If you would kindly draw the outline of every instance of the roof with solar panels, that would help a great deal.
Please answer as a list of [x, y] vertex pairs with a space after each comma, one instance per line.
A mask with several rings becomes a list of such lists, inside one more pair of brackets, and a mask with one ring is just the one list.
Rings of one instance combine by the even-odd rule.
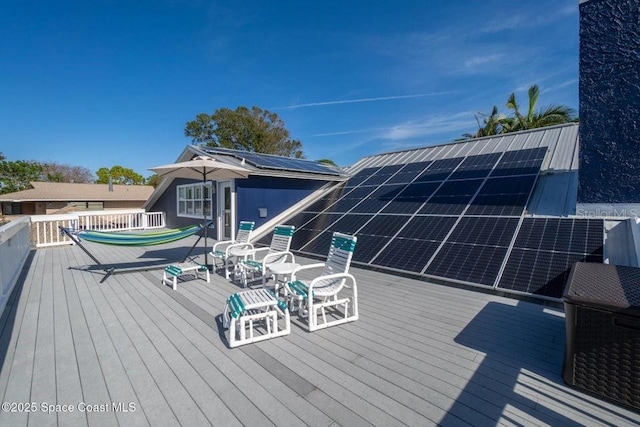
[[521, 132], [389, 153], [365, 157], [347, 169], [348, 180], [338, 183], [294, 212], [290, 211], [278, 217], [276, 221], [297, 226], [291, 249], [300, 253], [319, 257], [326, 256], [332, 233], [336, 231], [358, 235], [358, 242], [353, 261], [361, 266], [433, 280], [438, 280], [554, 300], [560, 300], [571, 267], [576, 261], [603, 262], [604, 223], [602, 219], [575, 218], [578, 178], [578, 124], [569, 124]]

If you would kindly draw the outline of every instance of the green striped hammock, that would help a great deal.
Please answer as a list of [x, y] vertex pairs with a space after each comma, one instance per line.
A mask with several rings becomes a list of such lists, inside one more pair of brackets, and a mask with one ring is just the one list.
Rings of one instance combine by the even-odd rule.
[[65, 230], [74, 234], [78, 237], [87, 241], [102, 244], [121, 246], [147, 246], [164, 244], [185, 238], [195, 234], [203, 228], [203, 224], [199, 224], [175, 229], [162, 230], [145, 233], [117, 232], [110, 232], [91, 230], [84, 230], [72, 232], [69, 230]]

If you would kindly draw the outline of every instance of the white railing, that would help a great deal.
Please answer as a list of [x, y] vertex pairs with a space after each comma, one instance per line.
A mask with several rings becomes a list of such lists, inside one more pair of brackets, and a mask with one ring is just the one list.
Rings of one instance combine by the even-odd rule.
[[146, 212], [142, 210], [114, 210], [112, 211], [102, 211], [80, 212], [70, 214], [50, 215], [41, 215], [31, 216], [31, 233], [32, 245], [38, 248], [43, 247], [63, 245], [72, 243], [71, 239], [60, 232], [60, 227], [84, 230], [103, 230], [120, 231], [153, 229], [165, 227], [165, 216], [163, 212]]
[[29, 237], [30, 232], [29, 225], [29, 218], [22, 218], [12, 221], [0, 227], [0, 314], [2, 313], [7, 303], [9, 297], [16, 283], [30, 250]]

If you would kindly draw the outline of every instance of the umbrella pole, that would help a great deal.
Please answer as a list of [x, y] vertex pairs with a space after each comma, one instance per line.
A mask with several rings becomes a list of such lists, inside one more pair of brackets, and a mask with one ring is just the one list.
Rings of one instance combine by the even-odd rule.
[[[203, 212], [204, 234], [205, 257], [205, 264], [208, 270], [209, 269], [208, 260], [208, 249], [207, 245], [208, 231], [208, 227], [206, 219], [205, 201], [203, 196], [202, 207]], [[203, 168], [203, 182], [202, 195], [205, 196], [206, 182], [206, 175], [205, 168]]]

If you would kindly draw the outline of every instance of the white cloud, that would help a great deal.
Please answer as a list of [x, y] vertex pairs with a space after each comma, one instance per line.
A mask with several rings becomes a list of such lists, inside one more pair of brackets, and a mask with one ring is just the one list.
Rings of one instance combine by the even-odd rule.
[[306, 103], [296, 104], [284, 107], [278, 107], [273, 109], [280, 110], [295, 109], [299, 108], [345, 104], [356, 103], [375, 102], [406, 99], [445, 95], [455, 93], [452, 91], [448, 91], [446, 92], [424, 93], [420, 94], [404, 95], [379, 97], [352, 99], [348, 99], [327, 101]]
[[461, 134], [470, 129], [473, 129], [476, 125], [473, 113], [468, 111], [457, 113], [452, 115], [431, 117], [420, 121], [408, 121], [389, 128], [382, 134], [378, 136], [383, 139], [395, 141], [406, 140], [424, 136], [435, 135], [460, 131]]
[[488, 63], [492, 63], [497, 62], [504, 58], [506, 54], [499, 53], [495, 54], [480, 56], [475, 56], [468, 59], [464, 62], [465, 67], [472, 68], [483, 65]]
[[474, 128], [476, 124], [473, 113], [466, 111], [447, 116], [441, 116], [433, 117], [422, 120], [407, 121], [396, 125], [385, 127], [355, 129], [351, 130], [320, 133], [307, 136], [303, 138], [311, 138], [370, 133], [374, 133], [368, 140], [379, 140], [379, 139], [396, 141], [410, 139], [424, 136], [442, 134], [442, 133], [460, 131], [461, 134], [469, 130]]

